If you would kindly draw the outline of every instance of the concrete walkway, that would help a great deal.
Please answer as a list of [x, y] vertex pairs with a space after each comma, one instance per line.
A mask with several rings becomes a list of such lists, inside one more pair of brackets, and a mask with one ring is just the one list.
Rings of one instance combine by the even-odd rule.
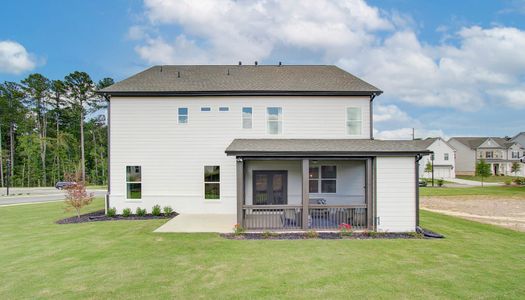
[[155, 230], [154, 232], [167, 232], [190, 233], [203, 233], [207, 232], [224, 233], [231, 233], [235, 224], [237, 222], [235, 214], [180, 214]]
[[[460, 184], [471, 186], [481, 186], [481, 182], [472, 180], [468, 180], [456, 178], [447, 178], [446, 181], [448, 181]], [[503, 185], [502, 183], [486, 182], [484, 182], [483, 185], [486, 186], [499, 186]]]

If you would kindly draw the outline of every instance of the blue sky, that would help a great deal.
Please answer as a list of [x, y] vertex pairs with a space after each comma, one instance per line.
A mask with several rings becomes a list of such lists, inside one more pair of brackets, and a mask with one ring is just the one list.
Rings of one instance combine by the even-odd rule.
[[20, 0], [3, 3], [0, 13], [0, 81], [18, 81], [34, 71], [51, 78], [61, 78], [75, 70], [87, 71], [97, 80], [107, 76], [120, 80], [153, 64], [235, 63], [240, 60], [270, 64], [282, 61], [286, 64], [335, 64], [382, 88], [386, 92], [375, 101], [377, 135], [384, 138], [408, 138], [413, 126], [418, 136], [439, 135], [510, 135], [525, 130], [525, 1], [429, 1], [395, 0], [301, 1], [163, 1], [159, 0], [31, 1]]

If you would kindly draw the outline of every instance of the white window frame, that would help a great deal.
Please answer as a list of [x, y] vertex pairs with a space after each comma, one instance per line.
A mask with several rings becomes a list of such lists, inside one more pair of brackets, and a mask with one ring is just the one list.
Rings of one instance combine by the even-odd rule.
[[[317, 178], [309, 178], [309, 183], [310, 185], [310, 181], [317, 181], [318, 189], [317, 188], [318, 193], [308, 193], [311, 194], [317, 195], [324, 194], [337, 194], [338, 185], [337, 183], [338, 171], [338, 167], [337, 165], [329, 164], [326, 164], [322, 165], [310, 166], [309, 169], [311, 168], [315, 168], [319, 169], [317, 170], [319, 177]], [[322, 189], [322, 181], [324, 180], [332, 180], [336, 182], [335, 191], [333, 192], [323, 192]], [[322, 175], [322, 168], [323, 166], [328, 167], [335, 167], [336, 171], [336, 177], [334, 178], [323, 178]]]
[[[346, 107], [346, 124], [345, 122], [346, 128], [346, 134], [348, 135], [355, 136], [362, 135], [363, 127], [363, 111], [361, 107]], [[359, 119], [351, 120], [349, 118], [350, 115], [349, 112], [350, 109], [354, 109], [358, 110], [358, 113]], [[350, 126], [349, 128], [350, 123], [357, 123], [360, 125], [358, 126], [359, 130], [358, 133], [350, 133]]]
[[[241, 125], [242, 129], [253, 129], [253, 107], [242, 107], [241, 110]], [[245, 118], [244, 111], [245, 108], [250, 109], [250, 116], [249, 118]], [[250, 120], [250, 127], [244, 127], [244, 120], [247, 119], [245, 120]]]
[[[143, 197], [142, 198], [143, 193], [142, 184], [142, 166], [140, 165], [126, 165], [125, 168], [125, 192], [126, 196], [125, 197], [126, 201], [141, 201]], [[128, 198], [128, 184], [138, 184], [136, 183], [140, 184], [140, 188], [141, 194], [140, 198]], [[128, 177], [127, 168], [130, 167], [139, 167], [140, 169], [140, 181], [128, 181]]]
[[[220, 201], [221, 199], [222, 192], [221, 189], [221, 166], [219, 165], [204, 165], [203, 170], [203, 198], [205, 202]], [[206, 171], [206, 167], [219, 167], [219, 181], [217, 182], [206, 181], [205, 178]], [[210, 199], [206, 199], [206, 184], [218, 184], [219, 186], [219, 198]]]
[[[189, 108], [187, 107], [178, 107], [177, 110], [177, 120], [178, 124], [188, 124], [189, 122]], [[182, 116], [186, 116], [186, 122], [180, 122], [180, 117]], [[182, 114], [180, 113], [180, 109], [186, 109], [186, 114]]]
[[444, 153], [444, 160], [447, 161], [449, 160], [449, 153]]
[[520, 158], [519, 153], [519, 151], [510, 151], [512, 152], [511, 156], [514, 160], [516, 158], [518, 159]]
[[[266, 129], [267, 134], [274, 135], [282, 135], [283, 133], [283, 111], [282, 107], [272, 106], [270, 107], [266, 107], [266, 123], [267, 131]], [[275, 108], [279, 109], [278, 119], [276, 120], [270, 120], [270, 115], [269, 110]], [[271, 133], [270, 130], [270, 122], [277, 122], [279, 125], [279, 129], [277, 133]]]

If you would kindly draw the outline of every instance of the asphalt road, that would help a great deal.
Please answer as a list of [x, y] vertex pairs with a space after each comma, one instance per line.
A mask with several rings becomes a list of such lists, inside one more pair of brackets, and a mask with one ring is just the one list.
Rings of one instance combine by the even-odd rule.
[[[65, 199], [65, 192], [51, 188], [24, 188], [26, 189], [17, 188], [10, 191], [10, 196], [5, 196], [5, 189], [3, 189], [0, 198], [0, 206], [5, 205], [23, 204], [43, 202], [59, 201]], [[88, 192], [93, 192], [95, 195], [95, 197], [101, 197], [105, 195], [108, 191], [99, 189], [93, 190], [88, 189]]]

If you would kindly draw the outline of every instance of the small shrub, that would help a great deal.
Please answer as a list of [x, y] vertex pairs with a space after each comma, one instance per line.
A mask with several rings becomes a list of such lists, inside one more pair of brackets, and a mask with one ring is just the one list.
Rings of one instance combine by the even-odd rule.
[[342, 237], [345, 236], [351, 236], [352, 234], [352, 226], [349, 224], [345, 223], [341, 223], [338, 227], [340, 234]]
[[438, 179], [437, 181], [437, 185], [440, 187], [442, 187], [444, 184], [444, 180], [442, 179]]
[[139, 207], [137, 207], [136, 210], [136, 215], [141, 217], [146, 215], [146, 209], [143, 209]]
[[277, 234], [273, 232], [268, 231], [264, 231], [262, 234], [262, 237], [265, 239], [267, 239], [277, 236]]
[[513, 180], [515, 184], [520, 185], [521, 185], [525, 184], [525, 179], [517, 177], [518, 178], [516, 178]]
[[172, 210], [171, 206], [165, 206], [163, 209], [164, 215], [167, 216], [171, 215], [173, 212], [173, 208]]
[[160, 205], [157, 205], [153, 206], [151, 213], [154, 216], [160, 216], [161, 214], [161, 209]]
[[410, 232], [409, 235], [414, 238], [420, 239], [424, 238], [424, 235], [422, 233], [414, 232]]
[[115, 217], [116, 215], [116, 208], [114, 207], [112, 208], [108, 208], [107, 212], [107, 216], [110, 217]]
[[233, 228], [234, 234], [238, 236], [238, 235], [242, 235], [245, 231], [245, 229], [239, 224], [235, 224]]
[[314, 239], [319, 237], [319, 233], [318, 232], [313, 230], [310, 230], [306, 232], [306, 237], [310, 239]]
[[506, 180], [505, 179], [504, 184], [508, 186], [512, 184], [512, 180]]
[[127, 208], [123, 209], [122, 215], [123, 217], [127, 217], [131, 216], [131, 210], [130, 208]]
[[378, 236], [379, 236], [380, 233], [376, 231], [369, 231], [368, 234], [369, 237], [374, 238]]

